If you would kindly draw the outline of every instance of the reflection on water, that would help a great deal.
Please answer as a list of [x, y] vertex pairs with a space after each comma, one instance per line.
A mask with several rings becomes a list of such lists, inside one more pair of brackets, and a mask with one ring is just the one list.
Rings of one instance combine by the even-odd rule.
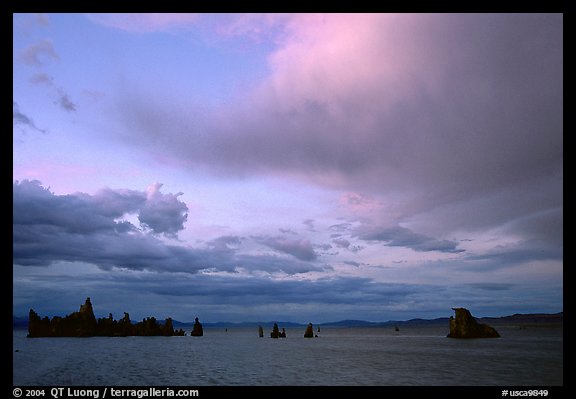
[[563, 340], [561, 328], [499, 328], [502, 338], [491, 339], [461, 340], [446, 338], [447, 329], [435, 327], [405, 328], [395, 332], [393, 328], [356, 328], [332, 329], [323, 327], [319, 338], [303, 339], [303, 329], [287, 329], [287, 339], [259, 338], [257, 329], [205, 330], [205, 337], [46, 338], [26, 339], [26, 331], [16, 330], [13, 335], [13, 385], [184, 385], [189, 386], [212, 385], [415, 385], [523, 385], [563, 385]]

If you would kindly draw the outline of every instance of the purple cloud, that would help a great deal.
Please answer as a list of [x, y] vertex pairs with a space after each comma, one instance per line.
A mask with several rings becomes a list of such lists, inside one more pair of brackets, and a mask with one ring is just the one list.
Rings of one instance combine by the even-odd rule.
[[[515, 210], [514, 203], [497, 195], [507, 189], [527, 203], [522, 212], [561, 204], [557, 191], [562, 187], [563, 109], [562, 15], [519, 14], [420, 15], [356, 14], [352, 15], [295, 15], [280, 21], [282, 38], [269, 58], [270, 73], [252, 90], [220, 107], [186, 106], [187, 114], [177, 114], [178, 104], [161, 97], [126, 91], [119, 98], [121, 117], [127, 127], [127, 140], [146, 149], [160, 147], [163, 152], [189, 166], [223, 176], [278, 175], [348, 191], [369, 192], [379, 205], [382, 197], [393, 196], [396, 206], [394, 223], [408, 216], [466, 203], [464, 218], [451, 218], [448, 222], [463, 225], [494, 219], [495, 209], [503, 209], [494, 224], [507, 223]], [[474, 201], [493, 201], [481, 216]], [[532, 195], [534, 186], [541, 187], [539, 196]], [[158, 130], [163, 132], [163, 141], [157, 142]]]
[[463, 250], [456, 248], [459, 243], [447, 240], [438, 240], [423, 234], [416, 233], [406, 228], [399, 226], [394, 226], [359, 235], [359, 238], [366, 241], [381, 241], [387, 246], [411, 248], [416, 251], [421, 252], [435, 251], [452, 253], [463, 252]]
[[[96, 265], [104, 270], [116, 268], [162, 272], [179, 272], [194, 274], [203, 271], [235, 272], [240, 268], [250, 273], [257, 270], [269, 273], [293, 274], [327, 270], [328, 266], [313, 265], [309, 261], [315, 259], [315, 254], [308, 241], [294, 241], [272, 238], [264, 241], [279, 251], [293, 255], [296, 260], [272, 255], [253, 255], [236, 253], [236, 248], [243, 239], [229, 235], [208, 242], [208, 249], [166, 244], [158, 238], [157, 233], [172, 237], [181, 230], [186, 219], [187, 206], [177, 198], [180, 194], [160, 194], [161, 183], [152, 184], [146, 192], [122, 189], [103, 189], [92, 195], [81, 193], [66, 195], [56, 195], [45, 188], [37, 181], [24, 180], [13, 184], [13, 264], [25, 266], [48, 266], [56, 262], [82, 262]], [[128, 214], [138, 214], [140, 222], [151, 230], [142, 230], [121, 217]]]
[[309, 240], [301, 239], [289, 239], [282, 237], [268, 237], [259, 239], [260, 243], [280, 252], [291, 255], [300, 260], [305, 261], [313, 261], [317, 259], [317, 255], [312, 245]]
[[184, 229], [184, 224], [187, 219], [187, 213], [188, 209], [185, 203], [178, 200], [182, 193], [175, 194], [164, 194], [160, 193], [161, 183], [155, 183], [148, 188], [146, 199], [144, 206], [140, 209], [139, 220], [143, 225], [149, 228], [156, 233], [163, 233], [168, 236], [175, 237], [177, 232]]
[[13, 124], [18, 126], [27, 127], [39, 132], [44, 133], [47, 131], [36, 126], [36, 125], [32, 118], [20, 111], [19, 105], [15, 102], [13, 102]]
[[35, 67], [41, 67], [45, 64], [46, 60], [54, 60], [58, 61], [60, 58], [54, 48], [53, 43], [49, 40], [42, 40], [32, 45], [31, 45], [22, 51], [20, 55], [20, 59], [24, 64]]

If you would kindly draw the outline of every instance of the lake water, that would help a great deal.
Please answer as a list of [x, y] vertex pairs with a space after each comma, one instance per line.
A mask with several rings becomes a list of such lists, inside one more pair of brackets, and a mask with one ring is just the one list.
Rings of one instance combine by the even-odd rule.
[[563, 328], [497, 328], [502, 338], [463, 340], [445, 338], [447, 327], [403, 328], [399, 333], [390, 328], [327, 328], [322, 329], [319, 338], [303, 339], [304, 328], [287, 330], [287, 339], [258, 338], [257, 329], [205, 329], [205, 337], [45, 338], [28, 339], [24, 330], [15, 330], [13, 334], [13, 384], [58, 386], [101, 385], [113, 386], [128, 385], [175, 386], [237, 385], [262, 386], [284, 385], [295, 386], [325, 385], [408, 386], [422, 385], [427, 386], [550, 386], [563, 385]]

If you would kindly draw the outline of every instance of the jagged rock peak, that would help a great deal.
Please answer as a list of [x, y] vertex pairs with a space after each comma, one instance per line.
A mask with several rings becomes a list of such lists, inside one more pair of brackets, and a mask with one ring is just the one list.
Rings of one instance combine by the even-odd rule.
[[89, 297], [88, 296], [84, 304], [85, 305], [81, 305], [79, 311], [81, 313], [93, 313], [93, 308]]

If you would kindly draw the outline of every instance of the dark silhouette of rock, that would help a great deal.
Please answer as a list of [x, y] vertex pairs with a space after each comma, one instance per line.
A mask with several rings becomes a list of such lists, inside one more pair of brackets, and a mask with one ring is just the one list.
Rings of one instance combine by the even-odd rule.
[[96, 320], [90, 298], [87, 298], [85, 302], [80, 308], [78, 312], [74, 312], [64, 317], [54, 316], [51, 320], [47, 317], [41, 319], [39, 315], [31, 309], [29, 314], [28, 337], [79, 337], [102, 336], [130, 336], [134, 335], [147, 336], [168, 336], [179, 335], [174, 332], [171, 318], [166, 319], [164, 325], [159, 324], [154, 317], [145, 318], [142, 322], [133, 325], [127, 312], [120, 321], [115, 321], [111, 313], [107, 318], [100, 318]]
[[85, 337], [97, 335], [97, 322], [93, 312], [92, 305], [89, 298], [87, 298], [84, 305], [81, 305], [78, 312], [74, 312], [63, 318], [58, 316], [54, 316], [51, 321], [47, 316], [42, 319], [31, 309], [29, 315], [29, 329], [28, 337]]
[[154, 336], [165, 335], [162, 333], [161, 326], [157, 322], [154, 317], [149, 317], [142, 320], [141, 324], [139, 323], [135, 326], [136, 331], [136, 335], [145, 336]]
[[193, 329], [191, 333], [191, 336], [203, 336], [203, 329], [202, 325], [199, 321], [198, 317], [195, 318], [195, 323], [193, 327]]
[[29, 316], [28, 333], [28, 337], [46, 337], [51, 336], [50, 321], [47, 316], [42, 319], [40, 317], [34, 310], [30, 309]]
[[451, 308], [455, 311], [456, 317], [451, 316], [449, 321], [450, 331], [447, 337], [454, 338], [495, 338], [500, 337], [499, 333], [493, 328], [485, 324], [478, 323], [468, 310], [464, 308]]
[[97, 335], [100, 336], [113, 336], [116, 325], [117, 327], [117, 323], [118, 322], [114, 321], [112, 314], [110, 313], [108, 317], [109, 318], [99, 318], [97, 322]]
[[124, 315], [122, 319], [117, 322], [117, 327], [113, 335], [116, 336], [130, 336], [135, 335], [134, 332], [134, 326], [131, 321], [128, 313], [124, 312]]
[[74, 312], [62, 319], [64, 330], [55, 333], [56, 336], [67, 336], [71, 335], [81, 337], [96, 336], [97, 325], [97, 321], [94, 315], [92, 306], [89, 296], [86, 300], [84, 305], [81, 305], [78, 312]]
[[270, 333], [270, 337], [273, 338], [279, 338], [279, 331], [277, 323], [274, 323], [272, 332]]
[[282, 328], [282, 332], [280, 332], [279, 337], [282, 338], [286, 338], [286, 333], [285, 328]]
[[313, 324], [311, 323], [309, 323], [305, 331], [304, 336], [306, 338], [313, 338], [314, 336], [313, 328]]
[[175, 335], [173, 325], [172, 319], [171, 318], [167, 318], [162, 329], [163, 334], [161, 335], [167, 336], [171, 336]]
[[260, 339], [261, 338], [264, 336], [264, 332], [262, 326], [258, 326], [258, 331]]

